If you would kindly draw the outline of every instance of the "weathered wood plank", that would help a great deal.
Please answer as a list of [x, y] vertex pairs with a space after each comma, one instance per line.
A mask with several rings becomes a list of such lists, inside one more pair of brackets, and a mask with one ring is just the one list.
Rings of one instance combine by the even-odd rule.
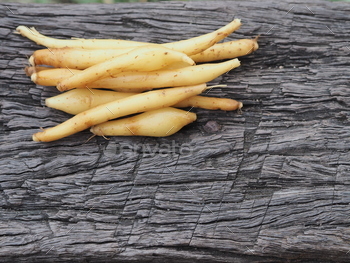
[[[0, 166], [0, 262], [45, 262], [88, 261], [93, 262], [125, 261], [151, 262], [289, 262], [348, 262], [350, 258], [350, 178], [349, 129], [350, 81], [349, 66], [350, 8], [349, 4], [318, 1], [289, 1], [281, 3], [249, 0], [241, 1], [136, 3], [107, 5], [39, 5], [5, 4], [0, 7], [0, 54]], [[209, 95], [229, 97], [244, 101], [243, 113], [196, 110], [199, 120], [173, 136], [166, 138], [95, 138], [85, 143], [90, 135], [88, 131], [51, 143], [33, 143], [30, 136], [41, 127], [49, 127], [64, 121], [69, 115], [44, 107], [44, 99], [58, 93], [55, 89], [33, 85], [23, 71], [31, 52], [41, 47], [12, 32], [19, 25], [36, 26], [40, 32], [57, 37], [120, 38], [159, 43], [183, 39], [212, 31], [230, 21], [234, 17], [242, 18], [243, 27], [228, 39], [251, 37], [261, 34], [259, 51], [241, 59], [242, 66], [213, 81], [229, 87], [211, 90]], [[209, 131], [205, 126], [208, 121], [217, 121], [218, 131]]]

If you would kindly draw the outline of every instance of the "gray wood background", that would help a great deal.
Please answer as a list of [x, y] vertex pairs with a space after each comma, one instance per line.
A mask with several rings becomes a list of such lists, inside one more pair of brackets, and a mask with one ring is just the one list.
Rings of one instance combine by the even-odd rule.
[[[0, 262], [115, 262], [119, 261], [164, 262], [350, 262], [350, 152], [349, 112], [350, 108], [350, 3], [305, 0], [282, 2], [249, 0], [241, 1], [136, 3], [107, 5], [44, 5], [2, 4], [0, 8], [0, 79]], [[34, 143], [30, 136], [41, 127], [50, 127], [68, 119], [69, 115], [44, 107], [44, 99], [58, 93], [54, 88], [34, 85], [23, 71], [32, 52], [42, 47], [12, 32], [19, 25], [34, 26], [44, 34], [56, 37], [117, 38], [163, 43], [193, 37], [219, 28], [236, 17], [242, 19], [243, 26], [228, 39], [251, 38], [261, 34], [259, 51], [241, 59], [242, 66], [213, 81], [228, 86], [210, 91], [208, 95], [234, 98], [244, 102], [242, 113], [194, 109], [199, 120], [169, 138], [95, 138], [86, 143], [91, 134], [87, 131], [52, 143]]]

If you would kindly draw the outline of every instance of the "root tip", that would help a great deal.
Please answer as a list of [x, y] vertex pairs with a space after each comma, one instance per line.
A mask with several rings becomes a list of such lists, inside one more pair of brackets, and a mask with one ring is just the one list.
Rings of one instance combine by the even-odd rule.
[[34, 72], [33, 71], [33, 67], [29, 66], [26, 66], [24, 70], [26, 75], [30, 77], [31, 77]]
[[61, 91], [61, 92], [65, 91], [64, 87], [63, 89], [62, 86], [59, 82], [56, 86], [57, 90]]
[[20, 32], [24, 26], [17, 26], [15, 30], [15, 32], [20, 33]]
[[53, 108], [52, 105], [52, 97], [48, 98], [46, 98], [45, 101], [45, 106], [52, 108]]
[[40, 141], [36, 135], [37, 134], [33, 134], [32, 136], [32, 140], [36, 142], [40, 142]]
[[35, 60], [33, 54], [31, 57], [30, 55], [29, 61], [30, 65], [35, 66]]
[[35, 84], [37, 80], [37, 72], [36, 74], [35, 72], [31, 74], [31, 79]]

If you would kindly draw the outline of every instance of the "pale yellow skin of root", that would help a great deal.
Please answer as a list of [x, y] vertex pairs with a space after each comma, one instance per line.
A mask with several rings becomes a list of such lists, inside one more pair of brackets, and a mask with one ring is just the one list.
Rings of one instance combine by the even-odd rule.
[[134, 49], [131, 51], [101, 63], [92, 66], [58, 83], [57, 88], [62, 91], [77, 87], [84, 87], [94, 81], [108, 77], [126, 71], [149, 71], [158, 70], [179, 61], [188, 63], [188, 65], [195, 65], [194, 61], [185, 54], [165, 48], [157, 46], [143, 46]]
[[[238, 59], [233, 59], [231, 60], [219, 63], [211, 63], [186, 67], [178, 69], [160, 70], [149, 72], [125, 72], [109, 77], [95, 81], [85, 86], [74, 86], [74, 88], [99, 88], [110, 89], [123, 92], [140, 92], [156, 88], [180, 86], [195, 85], [208, 82], [233, 69], [241, 65]], [[39, 85], [50, 86], [56, 86], [60, 81], [80, 72], [79, 70], [63, 69], [51, 69], [42, 71], [32, 74], [31, 78], [33, 82]], [[60, 90], [60, 86], [56, 87]]]
[[218, 110], [229, 111], [238, 110], [242, 108], [243, 107], [243, 103], [242, 102], [227, 98], [206, 97], [204, 96], [194, 96], [189, 98], [188, 98], [174, 105], [174, 107], [182, 108], [189, 107], [193, 107], [206, 109], [211, 110]]
[[[40, 45], [50, 48], [60, 48], [69, 47], [89, 49], [101, 49], [126, 48], [135, 47], [145, 45], [150, 45], [151, 43], [131, 41], [107, 39], [77, 39], [65, 40], [48, 37], [41, 34], [33, 28], [28, 28], [24, 26], [19, 26], [15, 30], [23, 36], [28, 38]], [[170, 49], [184, 53], [190, 56], [206, 50], [211, 46], [220, 41], [233, 32], [239, 29], [241, 25], [240, 19], [234, 19], [233, 21], [215, 31], [196, 37], [175, 42], [159, 44]]]
[[237, 58], [219, 63], [212, 63], [190, 66], [178, 69], [153, 71], [149, 72], [124, 72], [108, 78], [102, 79], [97, 82], [91, 83], [88, 87], [99, 88], [103, 88], [112, 89], [118, 91], [131, 92], [135, 91], [148, 90], [165, 87], [191, 85], [195, 85], [208, 82], [233, 69], [240, 66], [240, 62]]
[[91, 127], [90, 131], [95, 135], [104, 136], [143, 136], [162, 137], [169, 136], [177, 132], [186, 125], [198, 119], [195, 113], [169, 107], [145, 112], [132, 117], [124, 118], [107, 122]]
[[80, 69], [82, 70], [92, 66], [106, 61], [126, 53], [130, 52], [133, 48], [110, 49], [97, 49], [93, 50], [89, 49], [84, 49], [72, 48], [64, 47], [66, 48], [44, 49], [38, 50], [34, 52], [29, 61], [32, 66], [41, 65], [48, 65], [57, 68], [61, 68]]
[[204, 84], [201, 85], [182, 87], [171, 88], [146, 92], [110, 102], [80, 113], [76, 115], [64, 122], [54, 127], [46, 129], [41, 132], [36, 133], [31, 137], [35, 141], [43, 141], [47, 142], [57, 140], [71, 135], [95, 125], [105, 122], [109, 120], [118, 118], [133, 114], [171, 106], [185, 99], [202, 93], [208, 87]]
[[[106, 61], [110, 59], [129, 52], [135, 48], [109, 49], [98, 49], [94, 50], [88, 49], [66, 48], [59, 48], [55, 49], [43, 49], [35, 51], [29, 59], [30, 65], [34, 66], [43, 65], [50, 66], [54, 68], [61, 68], [78, 69], [82, 70], [92, 66]], [[181, 68], [189, 65], [188, 63], [180, 61], [167, 66], [164, 68], [170, 69]]]
[[[45, 102], [46, 106], [75, 115], [100, 105], [119, 99], [138, 94], [136, 93], [128, 93], [104, 90], [100, 90], [94, 89], [90, 90], [86, 89], [74, 89], [53, 97], [47, 98]], [[191, 107], [202, 108], [212, 110], [218, 110], [231, 111], [239, 109], [243, 107], [242, 102], [227, 98], [221, 98], [198, 96], [192, 96], [172, 106], [179, 108]]]
[[25, 26], [18, 26], [16, 29], [17, 32], [23, 36], [35, 42], [36, 44], [48, 47], [49, 48], [60, 48], [69, 47], [89, 49], [94, 49], [117, 48], [124, 48], [135, 47], [149, 44], [150, 43], [115, 39], [87, 39], [75, 38], [64, 40], [66, 39], [59, 39], [50, 37], [43, 35], [37, 31], [34, 27], [29, 28]]
[[100, 105], [124, 98], [135, 95], [139, 93], [130, 93], [110, 91], [105, 90], [89, 89], [74, 89], [63, 93], [46, 99], [45, 103], [47, 107], [54, 108], [65, 112], [71, 114], [75, 115]]
[[[81, 72], [81, 70], [66, 68], [57, 68], [37, 66], [30, 66], [25, 68], [26, 75], [30, 77], [33, 82], [39, 85], [46, 86], [57, 86], [58, 83], [64, 79], [68, 78], [72, 76], [77, 73]], [[103, 87], [104, 88], [113, 89], [115, 82], [115, 78], [109, 77], [93, 82], [88, 87], [95, 88], [99, 88]], [[188, 67], [188, 63], [182, 62], [177, 62], [170, 65], [163, 70], [170, 70], [183, 68]], [[148, 87], [139, 89], [133, 88], [121, 87], [123, 88], [114, 89], [118, 91], [129, 92], [140, 92], [152, 89]]]
[[[81, 72], [81, 70], [77, 70], [64, 68], [59, 68], [43, 69], [43, 67], [29, 67], [27, 71], [29, 73], [31, 73], [31, 80], [35, 83], [39, 85], [46, 86], [55, 86], [61, 81]], [[30, 69], [33, 68], [35, 69]]]
[[30, 77], [35, 73], [45, 70], [49, 69], [53, 69], [51, 68], [43, 67], [35, 66], [37, 67], [31, 66], [27, 66], [26, 68], [25, 66], [25, 71], [26, 75]]
[[257, 38], [253, 39], [243, 39], [216, 44], [204, 51], [190, 57], [197, 63], [215, 61], [220, 60], [236, 58], [250, 54], [255, 51], [260, 47], [257, 42]]
[[190, 56], [201, 52], [207, 49], [223, 39], [232, 33], [240, 28], [241, 24], [241, 19], [235, 19], [223, 27], [215, 31], [197, 37], [184, 40], [170, 43], [162, 44], [168, 48], [182, 52]]

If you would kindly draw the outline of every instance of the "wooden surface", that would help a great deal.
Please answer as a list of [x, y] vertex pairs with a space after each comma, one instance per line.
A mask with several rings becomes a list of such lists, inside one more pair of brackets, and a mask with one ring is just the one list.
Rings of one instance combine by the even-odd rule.
[[[350, 91], [350, 7], [349, 3], [316, 1], [288, 1], [283, 3], [250, 0], [242, 1], [136, 3], [108, 5], [41, 5], [3, 4], [0, 8], [1, 39], [0, 78], [0, 132], [0, 262], [115, 262], [119, 261], [160, 262], [350, 262], [350, 131], [349, 127]], [[117, 38], [147, 41], [159, 43], [179, 40], [209, 32], [222, 26], [235, 17], [241, 18], [243, 26], [228, 39], [256, 37], [260, 33], [260, 48], [256, 53], [241, 59], [242, 66], [213, 81], [229, 87], [210, 91], [210, 95], [234, 98], [244, 102], [243, 112], [223, 112], [193, 109], [198, 115], [198, 120], [173, 136], [165, 138], [94, 138], [86, 143], [90, 135], [88, 131], [51, 143], [34, 143], [30, 136], [41, 127], [50, 127], [67, 119], [69, 115], [44, 107], [44, 99], [58, 93], [54, 88], [35, 86], [25, 75], [23, 69], [31, 53], [41, 47], [13, 32], [17, 25], [35, 26], [40, 32], [54, 37]]]

